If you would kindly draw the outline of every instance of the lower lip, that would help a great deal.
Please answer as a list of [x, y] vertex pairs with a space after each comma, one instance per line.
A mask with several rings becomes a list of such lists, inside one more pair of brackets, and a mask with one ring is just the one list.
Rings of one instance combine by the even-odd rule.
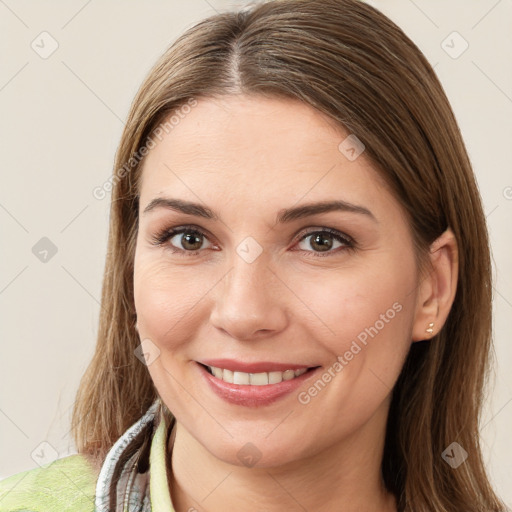
[[219, 397], [230, 403], [250, 407], [258, 407], [268, 405], [291, 393], [301, 386], [304, 382], [315, 374], [320, 368], [311, 369], [298, 377], [278, 383], [259, 386], [253, 385], [241, 385], [228, 383], [211, 375], [205, 367], [198, 363], [197, 364], [203, 376], [210, 387]]

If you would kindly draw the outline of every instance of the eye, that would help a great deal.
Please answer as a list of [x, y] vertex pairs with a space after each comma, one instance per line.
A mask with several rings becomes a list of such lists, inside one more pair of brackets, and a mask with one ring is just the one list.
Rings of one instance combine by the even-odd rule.
[[[317, 253], [326, 253], [326, 256], [340, 251], [331, 249], [355, 249], [355, 242], [348, 236], [336, 230], [329, 228], [322, 228], [322, 229], [304, 234], [300, 239], [299, 244], [308, 245], [315, 250], [311, 251], [304, 247], [299, 247], [307, 252], [313, 252], [315, 257], [322, 257], [325, 255]], [[311, 239], [308, 243], [304, 241], [309, 238]]]
[[[155, 245], [168, 247], [172, 252], [184, 256], [194, 256], [199, 254], [204, 248], [215, 247], [208, 239], [207, 235], [200, 229], [193, 226], [183, 226], [170, 229], [165, 229], [158, 233], [152, 238]], [[310, 231], [306, 233], [302, 233], [298, 244], [300, 249], [308, 253], [312, 253], [312, 257], [322, 257], [338, 253], [342, 250], [350, 250], [355, 248], [355, 241], [350, 237], [334, 229], [328, 228], [322, 228], [314, 231]], [[210, 245], [206, 247], [202, 247], [205, 241]], [[312, 247], [314, 251], [308, 250], [306, 245]], [[310, 242], [306, 242], [307, 238], [311, 238]]]
[[204, 241], [209, 241], [205, 234], [200, 230], [191, 226], [181, 226], [181, 227], [170, 229], [166, 229], [159, 233], [153, 238], [153, 242], [157, 245], [161, 246], [165, 245], [170, 247], [173, 252], [180, 253], [187, 253], [186, 256], [198, 254], [202, 248]]

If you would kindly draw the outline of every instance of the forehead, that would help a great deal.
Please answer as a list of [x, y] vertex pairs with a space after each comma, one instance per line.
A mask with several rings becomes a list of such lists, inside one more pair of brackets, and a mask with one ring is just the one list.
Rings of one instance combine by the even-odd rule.
[[349, 159], [342, 151], [344, 142], [350, 134], [327, 116], [304, 103], [292, 99], [268, 98], [241, 95], [218, 98], [201, 98], [194, 107], [173, 118], [172, 129], [163, 132], [144, 160], [141, 183], [141, 205], [157, 196], [171, 192], [196, 200], [198, 195], [206, 196], [212, 200], [242, 199], [260, 209], [274, 201], [290, 203], [301, 199], [310, 200], [332, 198], [350, 200], [364, 194], [369, 201], [385, 193], [383, 181], [363, 153], [356, 159]]

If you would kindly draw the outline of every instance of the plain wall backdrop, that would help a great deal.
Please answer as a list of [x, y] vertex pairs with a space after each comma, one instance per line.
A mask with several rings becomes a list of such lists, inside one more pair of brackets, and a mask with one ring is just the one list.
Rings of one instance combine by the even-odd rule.
[[[0, 91], [2, 158], [2, 184], [0, 193], [1, 258], [0, 271], [0, 336], [2, 347], [0, 366], [0, 478], [37, 466], [41, 462], [76, 452], [69, 434], [70, 415], [79, 381], [93, 353], [100, 307], [99, 303], [108, 229], [109, 195], [100, 201], [93, 196], [93, 190], [104, 183], [112, 172], [114, 155], [132, 99], [150, 67], [178, 35], [204, 17], [238, 4], [219, 0], [155, 0], [132, 2], [117, 0], [79, 0], [57, 1], [0, 0], [0, 34], [1, 42]], [[511, 223], [512, 219], [512, 0], [376, 0], [369, 2], [394, 20], [424, 52], [441, 80], [461, 127], [480, 187], [489, 226], [494, 260], [495, 285], [494, 314], [496, 358], [494, 384], [487, 397], [482, 430], [482, 448], [496, 489], [508, 504], [512, 503], [512, 376], [512, 267]]]

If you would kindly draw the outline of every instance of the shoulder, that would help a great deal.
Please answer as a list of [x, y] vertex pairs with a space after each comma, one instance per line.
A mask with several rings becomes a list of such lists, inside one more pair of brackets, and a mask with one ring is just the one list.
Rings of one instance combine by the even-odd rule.
[[94, 500], [97, 475], [92, 465], [84, 455], [78, 454], [59, 459], [47, 466], [30, 470], [13, 475], [0, 482], [0, 512], [51, 512], [55, 511], [84, 512], [94, 512]]

